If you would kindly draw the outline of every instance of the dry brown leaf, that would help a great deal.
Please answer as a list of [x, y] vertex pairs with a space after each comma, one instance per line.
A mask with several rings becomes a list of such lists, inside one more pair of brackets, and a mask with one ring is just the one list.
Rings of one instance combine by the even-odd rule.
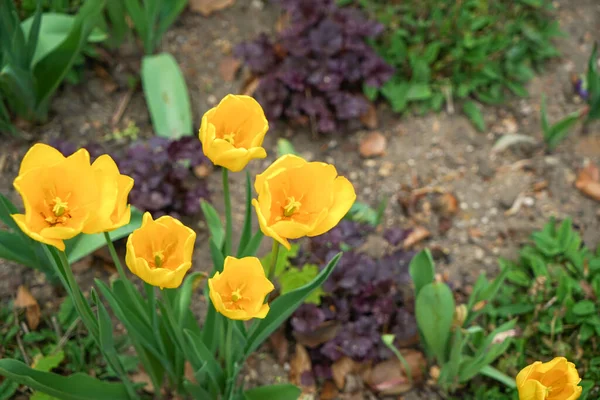
[[449, 216], [454, 215], [458, 212], [459, 208], [459, 202], [456, 196], [451, 193], [444, 193], [440, 196], [439, 201], [440, 210], [444, 215]]
[[361, 142], [359, 148], [359, 152], [362, 157], [369, 157], [380, 156], [384, 154], [386, 149], [387, 141], [386, 137], [379, 132], [374, 131], [368, 134]]
[[197, 383], [194, 373], [193, 367], [189, 361], [186, 361], [184, 365], [184, 375], [187, 380], [193, 383]]
[[[374, 366], [366, 378], [367, 383], [375, 390], [384, 395], [391, 395], [403, 393], [413, 388], [412, 387], [402, 364], [398, 359], [394, 358], [380, 363]], [[413, 385], [418, 384], [423, 381], [423, 371], [426, 366], [426, 360], [422, 353], [418, 351], [410, 349], [402, 349], [400, 352], [410, 367]]]
[[201, 14], [206, 17], [217, 11], [227, 8], [231, 6], [235, 3], [235, 0], [190, 0], [189, 3], [190, 9], [195, 12], [199, 12]]
[[289, 345], [289, 342], [285, 336], [283, 327], [270, 335], [269, 340], [272, 348], [277, 358], [279, 363], [282, 364], [288, 359], [289, 353], [288, 349]]
[[430, 236], [430, 231], [425, 228], [421, 226], [416, 226], [406, 238], [403, 242], [403, 248], [407, 249], [422, 241]]
[[298, 343], [299, 343], [310, 348], [314, 348], [320, 345], [333, 339], [337, 334], [341, 325], [336, 321], [332, 320], [321, 323], [318, 328], [313, 331], [309, 333], [304, 333], [294, 332], [294, 336]]
[[130, 378], [133, 383], [142, 383], [145, 385], [142, 387], [146, 392], [150, 393], [154, 393], [155, 389], [152, 382], [150, 378], [146, 372], [142, 370], [141, 370], [135, 374], [131, 375]]
[[224, 81], [229, 82], [233, 81], [241, 65], [241, 61], [234, 57], [230, 56], [222, 59], [222, 60], [219, 66], [219, 72], [221, 76]]
[[376, 129], [378, 125], [378, 118], [376, 109], [374, 105], [373, 104], [369, 104], [369, 108], [366, 113], [360, 116], [360, 120], [363, 124], [366, 127], [370, 129]]
[[312, 365], [310, 357], [306, 349], [301, 344], [296, 344], [294, 354], [290, 360], [290, 371], [289, 376], [290, 382], [301, 388], [303, 393], [307, 394], [316, 392], [316, 386], [312, 371]]
[[39, 305], [36, 300], [31, 294], [27, 288], [22, 285], [18, 287], [17, 294], [16, 298], [14, 302], [14, 307], [26, 309], [26, 317], [28, 326], [32, 330], [36, 330], [39, 324], [41, 314]]
[[333, 400], [339, 398], [339, 391], [336, 386], [331, 380], [326, 380], [322, 386], [319, 397], [320, 400]]
[[339, 389], [343, 389], [345, 385], [346, 377], [348, 375], [354, 370], [355, 366], [355, 362], [351, 358], [347, 357], [343, 357], [334, 363], [331, 368], [332, 376], [336, 385]]
[[580, 171], [575, 184], [576, 188], [586, 195], [600, 202], [600, 171], [596, 165], [589, 163]]

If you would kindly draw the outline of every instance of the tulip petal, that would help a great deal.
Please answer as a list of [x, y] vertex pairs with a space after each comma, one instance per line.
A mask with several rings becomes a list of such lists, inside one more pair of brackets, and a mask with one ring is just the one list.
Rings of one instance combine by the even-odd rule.
[[38, 143], [31, 147], [22, 160], [19, 171], [19, 176], [31, 170], [42, 167], [46, 168], [65, 160], [65, 158], [61, 152], [45, 144]]
[[[266, 157], [266, 152], [264, 148], [253, 148], [249, 149], [241, 148], [236, 148], [224, 140], [216, 139], [213, 146], [220, 145], [221, 147], [221, 143], [225, 143], [232, 148], [230, 150], [222, 151], [214, 151], [218, 154], [214, 157], [213, 162], [215, 165], [222, 166], [233, 172], [238, 172], [244, 169], [250, 160], [256, 158], [261, 159]], [[226, 147], [224, 144], [222, 147]]]
[[326, 218], [312, 231], [307, 235], [311, 237], [320, 235], [328, 231], [337, 225], [342, 218], [346, 215], [356, 200], [356, 194], [353, 186], [348, 179], [339, 175], [335, 180], [333, 189], [334, 195], [333, 204], [326, 216]]
[[280, 157], [269, 166], [262, 174], [258, 174], [255, 179], [255, 190], [260, 194], [263, 188], [265, 180], [273, 176], [274, 174], [279, 173], [287, 169], [299, 167], [307, 163], [307, 161], [300, 157], [292, 154], [288, 154]]
[[519, 400], [546, 400], [547, 388], [542, 385], [539, 381], [533, 380], [526, 380], [523, 384], [518, 386]]
[[11, 216], [16, 223], [23, 232], [34, 240], [47, 244], [51, 245], [57, 248], [62, 251], [66, 250], [65, 249], [65, 245], [63, 241], [59, 239], [55, 239], [43, 236], [36, 232], [32, 231], [26, 223], [25, 215], [21, 214], [13, 214]]
[[261, 207], [257, 199], [252, 199], [252, 205], [254, 206], [259, 224], [259, 226], [264, 235], [272, 238], [277, 241], [289, 250], [291, 249], [291, 245], [286, 238], [282, 237], [274, 230], [269, 226], [267, 221], [261, 210]]
[[254, 316], [255, 318], [264, 319], [267, 315], [270, 310], [270, 306], [267, 304], [263, 304], [258, 312]]

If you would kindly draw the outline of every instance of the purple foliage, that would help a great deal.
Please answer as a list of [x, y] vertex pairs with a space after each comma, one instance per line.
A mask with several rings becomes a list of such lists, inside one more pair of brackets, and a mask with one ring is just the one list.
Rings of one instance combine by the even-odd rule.
[[274, 120], [284, 117], [293, 121], [305, 121], [313, 117], [318, 131], [324, 133], [336, 131], [343, 122], [356, 119], [368, 110], [369, 103], [362, 93], [363, 84], [379, 87], [393, 75], [393, 69], [367, 45], [366, 40], [382, 34], [383, 26], [367, 19], [360, 10], [349, 8], [338, 8], [332, 0], [276, 0], [289, 15], [289, 24], [272, 40], [265, 33], [252, 41], [242, 43], [235, 48], [235, 55], [243, 59], [253, 73], [262, 77], [254, 95], [264, 108], [269, 119]]
[[[129, 197], [130, 203], [141, 211], [148, 211], [152, 213], [154, 218], [167, 214], [177, 218], [183, 215], [194, 215], [200, 211], [200, 199], [209, 199], [209, 192], [205, 180], [195, 176], [193, 169], [201, 164], [210, 163], [203, 153], [200, 141], [195, 137], [186, 137], [176, 140], [171, 140], [158, 137], [154, 137], [148, 140], [140, 140], [129, 145], [124, 152], [111, 152], [111, 155], [117, 164], [121, 173], [132, 177], [135, 183]], [[76, 151], [79, 147], [68, 141], [57, 139], [49, 143], [67, 156]], [[92, 161], [97, 157], [105, 152], [102, 146], [96, 143], [89, 143], [85, 147], [90, 153]]]
[[[338, 265], [323, 288], [327, 295], [323, 297], [321, 305], [304, 304], [296, 311], [291, 320], [292, 329], [301, 333], [314, 332], [324, 321], [335, 320], [343, 325], [334, 339], [310, 351], [315, 374], [321, 378], [329, 377], [331, 364], [344, 355], [361, 362], [377, 361], [390, 356], [390, 352], [381, 341], [381, 333], [394, 333], [399, 341], [414, 337], [417, 332], [416, 322], [413, 315], [403, 307], [404, 298], [400, 289], [410, 283], [408, 266], [413, 254], [400, 248], [381, 258], [376, 259], [364, 253], [356, 252], [374, 229], [369, 225], [344, 220], [335, 228], [323, 235], [311, 238], [307, 249], [301, 250], [295, 262], [298, 266], [307, 262], [323, 265], [339, 251], [345, 251]], [[385, 232], [384, 237], [395, 250], [408, 231], [395, 228]]]

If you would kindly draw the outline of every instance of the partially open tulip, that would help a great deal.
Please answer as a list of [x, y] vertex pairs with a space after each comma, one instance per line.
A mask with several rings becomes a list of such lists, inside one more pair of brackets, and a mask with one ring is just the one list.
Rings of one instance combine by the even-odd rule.
[[315, 236], [323, 234], [336, 226], [349, 210], [356, 199], [356, 195], [352, 184], [344, 177], [338, 175], [336, 169], [333, 165], [320, 162], [308, 162], [298, 156], [290, 155], [284, 155], [277, 160], [262, 173], [256, 177], [255, 188], [259, 197], [252, 202], [256, 210], [261, 231], [267, 236], [271, 237], [290, 249], [289, 239], [296, 239], [306, 236]]
[[582, 392], [582, 387], [578, 385], [581, 380], [574, 364], [569, 362], [563, 357], [557, 357], [550, 361], [545, 363], [537, 361], [520, 371], [516, 378], [516, 382], [520, 400], [575, 400], [579, 398]]
[[18, 175], [14, 182], [14, 186], [23, 199], [25, 214], [16, 214], [12, 216], [22, 231], [35, 240], [52, 245], [61, 250], [66, 249], [63, 240], [72, 238], [81, 233], [96, 233], [104, 230], [104, 226], [97, 223], [99, 216], [111, 216], [116, 205], [117, 187], [112, 191], [102, 191], [99, 181], [107, 179], [104, 171], [95, 171], [90, 164], [90, 155], [84, 148], [65, 158], [58, 150], [43, 144], [36, 144], [27, 153], [22, 161]]
[[215, 165], [222, 166], [233, 172], [241, 171], [251, 159], [266, 157], [266, 152], [262, 145], [266, 133], [268, 129], [268, 123], [262, 108], [256, 100], [249, 96], [229, 94], [219, 104], [205, 113], [202, 119], [199, 136], [205, 154]]
[[143, 217], [142, 226], [129, 235], [126, 247], [126, 263], [131, 272], [147, 283], [162, 288], [175, 288], [179, 287], [187, 271], [191, 268], [193, 249], [196, 237], [196, 233], [176, 219], [169, 216], [163, 216], [154, 221], [150, 213], [146, 212]]
[[228, 318], [235, 320], [248, 320], [254, 318], [265, 318], [269, 310], [269, 305], [264, 303], [266, 297], [274, 288], [273, 284], [267, 279], [262, 265], [257, 257], [246, 257], [239, 259], [232, 257], [226, 257], [222, 273], [216, 272], [214, 276], [208, 280], [210, 298], [216, 310]]

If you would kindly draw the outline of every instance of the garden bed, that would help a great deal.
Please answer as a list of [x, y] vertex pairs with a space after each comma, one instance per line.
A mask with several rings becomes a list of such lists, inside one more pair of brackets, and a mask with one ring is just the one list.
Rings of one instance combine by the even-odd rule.
[[[558, 15], [561, 27], [569, 36], [556, 41], [563, 57], [548, 65], [545, 73], [528, 83], [529, 99], [512, 98], [505, 106], [484, 109], [487, 131], [479, 134], [464, 116], [444, 112], [425, 116], [395, 115], [384, 103], [377, 107], [377, 122], [372, 130], [385, 138], [385, 151], [373, 157], [362, 157], [360, 149], [365, 138], [373, 133], [366, 129], [355, 133], [342, 131], [315, 138], [309, 128], [291, 128], [279, 123], [266, 137], [267, 158], [250, 164], [252, 174], [260, 173], [276, 158], [277, 138], [288, 138], [298, 153], [307, 159], [335, 162], [339, 172], [353, 183], [360, 202], [374, 206], [385, 197], [389, 199], [382, 225], [368, 242], [366, 252], [377, 251], [387, 228], [411, 229], [422, 234], [405, 243], [407, 250], [432, 249], [438, 272], [456, 289], [468, 291], [482, 271], [492, 278], [498, 271], [498, 257], [516, 259], [521, 245], [553, 216], [559, 219], [571, 217], [590, 248], [600, 243], [600, 203], [584, 196], [573, 186], [585, 161], [600, 164], [600, 124], [591, 124], [588, 136], [576, 131], [551, 154], [545, 152], [542, 142], [539, 115], [541, 94], [548, 98], [549, 120], [554, 121], [579, 108], [581, 100], [573, 94], [570, 74], [584, 71], [593, 42], [600, 30], [600, 7], [594, 0], [558, 1]], [[121, 148], [128, 140], [115, 138], [114, 130], [124, 131], [132, 121], [139, 130], [139, 136], [146, 139], [154, 135], [142, 91], [133, 91], [124, 111], [117, 121], [118, 110], [129, 95], [128, 75], [136, 69], [137, 50], [126, 46], [116, 54], [107, 54], [99, 61], [89, 61], [81, 85], [63, 87], [52, 104], [50, 122], [40, 126], [21, 125], [30, 140], [48, 142], [58, 138], [80, 144], [99, 139], [109, 149]], [[240, 71], [231, 82], [225, 72], [236, 44], [276, 25], [280, 12], [273, 5], [257, 0], [238, 2], [231, 7], [206, 18], [186, 10], [165, 36], [162, 46], [176, 58], [182, 68], [191, 96], [195, 130], [199, 127], [200, 116], [227, 93], [237, 93], [243, 91], [246, 76]], [[38, 272], [0, 260], [0, 299], [3, 304], [15, 296], [19, 285], [27, 285], [46, 315], [55, 312], [60, 303]], [[282, 365], [273, 366], [276, 355], [266, 346], [248, 362], [246, 377], [251, 385], [276, 382], [289, 379], [290, 359], [281, 358]], [[17, 201], [12, 182], [18, 171], [19, 161], [31, 144], [20, 140], [3, 138], [3, 149], [0, 153], [0, 192]], [[199, 232], [193, 270], [210, 272], [210, 257], [204, 222], [198, 217], [190, 225]], [[114, 271], [99, 257], [76, 274], [85, 291], [95, 277], [106, 279]], [[232, 174], [233, 217], [236, 224], [243, 222], [244, 174]], [[538, 144], [522, 143], [498, 152], [494, 145], [503, 134], [528, 134]], [[211, 194], [211, 202], [219, 211], [223, 210], [219, 173], [204, 171]], [[359, 385], [340, 396], [347, 399], [378, 398], [371, 390]], [[427, 388], [404, 395], [406, 399], [439, 399], [433, 390]], [[203, 313], [203, 303], [193, 306], [199, 315]]]

